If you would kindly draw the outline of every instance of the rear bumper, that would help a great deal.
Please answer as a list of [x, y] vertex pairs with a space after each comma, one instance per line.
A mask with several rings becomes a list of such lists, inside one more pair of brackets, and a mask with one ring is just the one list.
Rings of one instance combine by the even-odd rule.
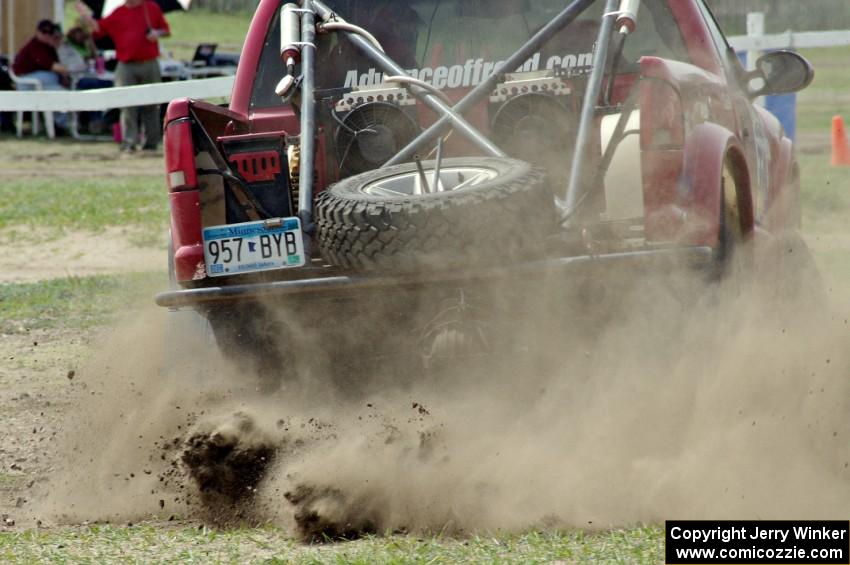
[[713, 255], [711, 247], [679, 247], [657, 250], [645, 250], [610, 254], [575, 256], [529, 262], [496, 269], [439, 272], [422, 274], [381, 276], [376, 275], [334, 276], [308, 279], [259, 283], [169, 291], [156, 295], [156, 303], [160, 306], [170, 308], [209, 306], [236, 301], [267, 299], [296, 296], [307, 297], [335, 297], [353, 293], [381, 289], [414, 290], [434, 286], [482, 281], [507, 280], [537, 274], [560, 273], [566, 274], [588, 268], [614, 266], [626, 268], [634, 268], [636, 273], [662, 267], [674, 267], [701, 268], [711, 263]]

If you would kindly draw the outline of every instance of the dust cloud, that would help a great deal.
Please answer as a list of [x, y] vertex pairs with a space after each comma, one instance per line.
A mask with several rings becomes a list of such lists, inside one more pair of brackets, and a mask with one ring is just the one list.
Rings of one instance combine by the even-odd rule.
[[[79, 376], [92, 392], [66, 422], [66, 450], [34, 516], [59, 521], [199, 518], [216, 524], [275, 523], [304, 538], [354, 537], [365, 532], [465, 532], [553, 527], [597, 529], [677, 518], [734, 519], [829, 518], [845, 514], [850, 503], [848, 293], [833, 286], [822, 295], [805, 259], [795, 266], [804, 285], [769, 277], [740, 293], [663, 267], [638, 277], [633, 273], [595, 273], [586, 279], [542, 277], [515, 288], [481, 287], [480, 326], [492, 329], [491, 353], [423, 372], [415, 363], [372, 350], [377, 342], [395, 347], [435, 315], [435, 302], [421, 296], [404, 300], [408, 312], [401, 320], [398, 303], [384, 299], [355, 313], [339, 303], [307, 305], [313, 315], [294, 327], [295, 312], [266, 305], [298, 338], [299, 354], [280, 389], [268, 392], [246, 362], [222, 359], [205, 334], [174, 322], [174, 313], [152, 312], [104, 338], [102, 349]], [[784, 255], [806, 256], [803, 249], [781, 249]]]

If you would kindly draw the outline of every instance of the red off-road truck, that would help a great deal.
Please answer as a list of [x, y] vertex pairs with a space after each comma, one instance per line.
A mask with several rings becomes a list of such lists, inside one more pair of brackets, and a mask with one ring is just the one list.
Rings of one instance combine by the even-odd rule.
[[[742, 67], [703, 0], [300, 0], [261, 0], [245, 42], [229, 108], [194, 100], [176, 100], [168, 107], [165, 130], [167, 178], [172, 217], [170, 270], [174, 287], [156, 298], [161, 306], [195, 311], [208, 321], [223, 350], [258, 352], [267, 373], [287, 367], [288, 342], [306, 327], [332, 335], [362, 303], [379, 303], [383, 313], [379, 325], [407, 326], [408, 290], [425, 291], [414, 303], [419, 312], [433, 310], [420, 325], [378, 338], [402, 348], [407, 336], [423, 359], [494, 346], [485, 335], [488, 325], [476, 320], [481, 289], [496, 280], [518, 280], [526, 301], [544, 278], [568, 290], [580, 271], [614, 265], [628, 272], [649, 265], [678, 265], [719, 279], [735, 267], [758, 269], [760, 248], [800, 225], [799, 177], [791, 142], [776, 119], [754, 102], [761, 95], [797, 92], [813, 80], [812, 68], [800, 55], [781, 51], [764, 55], [751, 73]], [[297, 312], [322, 312], [311, 322], [292, 323]], [[337, 354], [339, 342], [327, 337], [329, 355]], [[318, 297], [332, 302], [333, 310], [319, 306]], [[279, 305], [293, 316], [271, 314]]]

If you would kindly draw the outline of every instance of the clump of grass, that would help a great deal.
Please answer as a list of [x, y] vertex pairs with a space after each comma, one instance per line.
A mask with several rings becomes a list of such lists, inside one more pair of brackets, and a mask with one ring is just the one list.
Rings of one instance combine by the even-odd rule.
[[798, 128], [799, 132], [820, 134], [828, 141], [832, 117], [837, 114], [843, 115], [846, 119], [850, 118], [850, 77], [846, 71], [846, 61], [850, 48], [843, 47], [808, 49], [801, 50], [801, 54], [809, 60], [815, 69], [815, 78], [813, 83], [798, 95]]
[[198, 44], [208, 42], [213, 38], [219, 45], [218, 49], [222, 52], [241, 52], [252, 16], [254, 11], [233, 11], [216, 13], [202, 9], [194, 8], [187, 12], [171, 12], [166, 15], [171, 28], [171, 37], [164, 40], [161, 45], [162, 52], [170, 54], [177, 60], [190, 60]]
[[161, 230], [167, 225], [168, 211], [167, 198], [162, 183], [155, 182], [149, 177], [90, 178], [71, 181], [47, 177], [29, 179], [12, 179], [0, 183], [0, 229], [25, 225], [41, 229], [74, 229], [98, 231], [110, 226], [129, 226]]
[[850, 206], [850, 167], [831, 167], [829, 154], [804, 154], [798, 156], [801, 172], [801, 196], [804, 213], [804, 228], [806, 232], [828, 232], [837, 230], [846, 231], [846, 219]]
[[303, 564], [339, 563], [368, 565], [414, 563], [657, 563], [663, 560], [663, 529], [657, 526], [643, 527], [592, 534], [580, 532], [533, 532], [521, 535], [476, 536], [464, 539], [406, 536], [368, 537], [357, 541], [308, 546], [294, 542], [284, 531], [272, 528], [219, 531], [185, 525], [144, 524], [132, 527], [101, 526], [10, 534], [0, 534], [0, 560], [9, 564], [39, 562], [111, 563], [232, 563]]
[[0, 284], [0, 332], [8, 334], [23, 332], [29, 329], [56, 328], [83, 329], [102, 325], [114, 319], [132, 305], [140, 305], [147, 301], [152, 301], [153, 293], [166, 287], [167, 282], [165, 273], [137, 273], [133, 274], [110, 276], [70, 277], [30, 283]]

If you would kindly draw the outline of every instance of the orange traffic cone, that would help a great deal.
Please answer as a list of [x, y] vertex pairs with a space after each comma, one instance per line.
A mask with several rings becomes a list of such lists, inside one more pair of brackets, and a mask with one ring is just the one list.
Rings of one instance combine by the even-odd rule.
[[848, 139], [843, 118], [839, 115], [833, 117], [832, 128], [832, 158], [831, 162], [832, 166], [850, 166], [850, 143], [848, 143]]

